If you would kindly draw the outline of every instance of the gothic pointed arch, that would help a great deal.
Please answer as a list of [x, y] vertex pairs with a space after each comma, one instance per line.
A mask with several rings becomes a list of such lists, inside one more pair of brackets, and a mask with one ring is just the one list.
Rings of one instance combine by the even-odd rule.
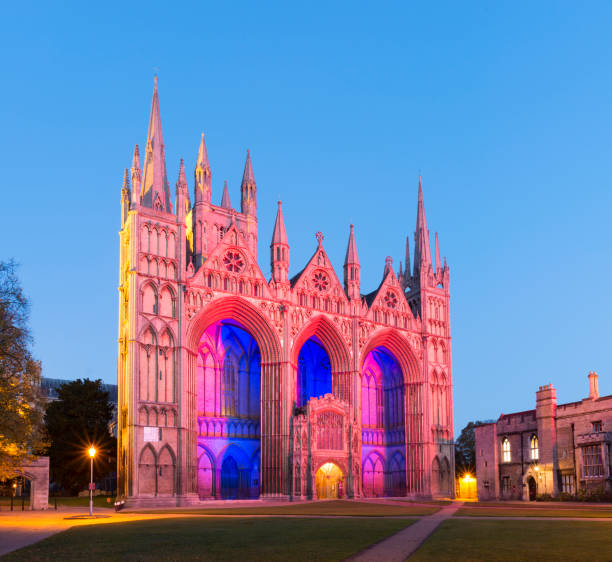
[[312, 338], [316, 338], [327, 353], [331, 367], [332, 383], [332, 393], [338, 398], [352, 403], [350, 379], [351, 362], [349, 350], [337, 327], [324, 315], [318, 315], [305, 325], [294, 340], [291, 355], [291, 363], [297, 366], [300, 352], [305, 343]]
[[169, 444], [165, 444], [159, 452], [157, 460], [157, 495], [175, 495], [176, 491], [175, 481], [176, 475], [176, 457], [172, 449]]
[[139, 494], [145, 496], [152, 496], [157, 493], [156, 476], [157, 456], [153, 448], [149, 442], [143, 448], [139, 456], [139, 475], [138, 484]]
[[395, 330], [391, 328], [384, 328], [374, 332], [366, 342], [361, 352], [359, 360], [360, 369], [362, 369], [368, 354], [377, 347], [385, 347], [394, 357], [397, 361], [401, 369], [405, 383], [414, 382], [420, 382], [421, 376], [419, 362], [409, 342]]

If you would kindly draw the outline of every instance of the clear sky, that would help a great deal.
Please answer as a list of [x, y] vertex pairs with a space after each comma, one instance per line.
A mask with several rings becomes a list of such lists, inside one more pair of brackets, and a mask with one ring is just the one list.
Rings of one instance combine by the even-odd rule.
[[185, 159], [190, 189], [200, 134], [205, 131], [213, 178], [213, 197], [218, 203], [225, 178], [236, 206], [246, 149], [251, 149], [258, 192], [261, 266], [268, 275], [268, 249], [278, 197], [282, 199], [291, 251], [291, 275], [301, 269], [316, 247], [314, 232], [324, 231], [326, 247], [340, 274], [351, 220], [354, 224], [362, 270], [362, 290], [367, 293], [379, 284], [387, 254], [402, 260], [405, 236], [415, 230], [418, 176], [421, 172], [430, 234], [437, 230], [450, 267], [455, 413], [457, 431], [469, 420], [495, 418], [501, 413], [533, 408], [538, 385], [554, 382], [561, 402], [588, 396], [587, 371], [599, 371], [601, 394], [612, 394], [611, 313], [610, 297], [612, 105], [612, 6], [603, 2], [352, 2], [224, 2], [12, 3], [3, 7], [0, 23], [0, 163], [1, 181], [0, 259], [16, 258], [31, 303], [35, 350], [46, 376], [61, 378], [91, 377], [116, 382], [118, 243], [121, 181], [136, 142], [144, 145], [155, 71], [158, 77], [169, 181], [173, 192], [181, 156]]

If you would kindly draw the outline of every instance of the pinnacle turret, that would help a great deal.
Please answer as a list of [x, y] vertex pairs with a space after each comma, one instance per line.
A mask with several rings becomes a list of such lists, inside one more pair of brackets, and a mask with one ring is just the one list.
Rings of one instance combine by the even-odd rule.
[[132, 163], [131, 172], [131, 178], [133, 193], [134, 202], [137, 202], [136, 199], [137, 198], [141, 188], [141, 184], [142, 172], [140, 165], [140, 160], [139, 147], [137, 143], [135, 146]]
[[122, 212], [121, 214], [122, 226], [124, 225], [127, 219], [130, 208], [131, 198], [129, 176], [128, 170], [129, 169], [125, 168], [122, 188], [121, 193], [121, 202]]
[[440, 250], [439, 245], [438, 234], [436, 231], [435, 236], [435, 265], [434, 263], [436, 275], [437, 274], [441, 271], [442, 263], [440, 257]]
[[282, 210], [282, 202], [278, 200], [278, 206], [274, 229], [273, 233], [272, 244], [283, 244], [288, 245], [288, 243]]
[[252, 164], [249, 150], [248, 149], [246, 159], [241, 186], [241, 212], [248, 215], [256, 216], [257, 202], [256, 198], [257, 188], [254, 176]]
[[273, 280], [277, 283], [288, 283], [289, 261], [289, 246], [285, 228], [284, 220], [282, 212], [282, 203], [278, 200], [278, 207], [271, 245], [270, 244], [271, 254], [271, 270]]
[[401, 280], [403, 290], [405, 290], [407, 287], [411, 278], [411, 266], [410, 251], [410, 247], [409, 236], [406, 237], [405, 252], [405, 267], [403, 276]]
[[148, 132], [143, 173], [143, 178], [141, 190], [141, 205], [172, 213], [172, 205], [170, 199], [170, 193], [166, 171], [165, 157], [157, 83], [157, 77], [155, 77], [154, 88]]
[[197, 203], [201, 202], [210, 203], [211, 197], [211, 171], [204, 136], [202, 132], [196, 165], [194, 172], [195, 179], [194, 188], [194, 202]]
[[360, 266], [354, 233], [354, 226], [351, 224], [344, 266], [344, 284], [345, 290], [349, 299], [358, 299], [360, 296]]
[[180, 162], [179, 173], [176, 185], [176, 201], [177, 215], [181, 222], [190, 209], [190, 200], [183, 159], [181, 157]]

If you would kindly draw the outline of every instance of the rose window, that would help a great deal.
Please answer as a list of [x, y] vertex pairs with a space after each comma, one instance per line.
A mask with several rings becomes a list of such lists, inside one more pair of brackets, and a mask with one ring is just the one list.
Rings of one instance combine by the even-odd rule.
[[223, 263], [228, 271], [237, 273], [241, 271], [244, 267], [244, 260], [242, 256], [239, 252], [233, 251], [228, 251], [225, 255], [223, 259]]
[[329, 281], [327, 275], [323, 272], [316, 272], [313, 277], [313, 283], [315, 288], [320, 291], [324, 291], [328, 289], [329, 285]]
[[384, 297], [384, 301], [386, 306], [390, 308], [394, 309], [396, 308], [398, 304], [398, 300], [396, 294], [390, 291], [389, 290]]

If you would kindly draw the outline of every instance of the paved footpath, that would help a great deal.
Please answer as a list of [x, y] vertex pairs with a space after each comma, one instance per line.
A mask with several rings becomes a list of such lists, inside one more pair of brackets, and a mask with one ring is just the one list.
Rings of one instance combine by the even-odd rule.
[[98, 519], [71, 519], [76, 515], [84, 515], [88, 513], [82, 508], [65, 507], [57, 510], [14, 512], [0, 512], [0, 556], [37, 542], [71, 527], [83, 525], [102, 524], [149, 519], [177, 517], [177, 515], [115, 513], [114, 509], [102, 508], [95, 508], [95, 514], [106, 516]]
[[445, 506], [435, 514], [421, 518], [416, 522], [392, 536], [372, 546], [351, 558], [349, 560], [360, 562], [378, 562], [382, 560], [386, 562], [403, 562], [417, 550], [423, 543], [438, 527], [443, 521], [451, 517], [462, 506], [464, 502], [453, 502], [453, 504]]

